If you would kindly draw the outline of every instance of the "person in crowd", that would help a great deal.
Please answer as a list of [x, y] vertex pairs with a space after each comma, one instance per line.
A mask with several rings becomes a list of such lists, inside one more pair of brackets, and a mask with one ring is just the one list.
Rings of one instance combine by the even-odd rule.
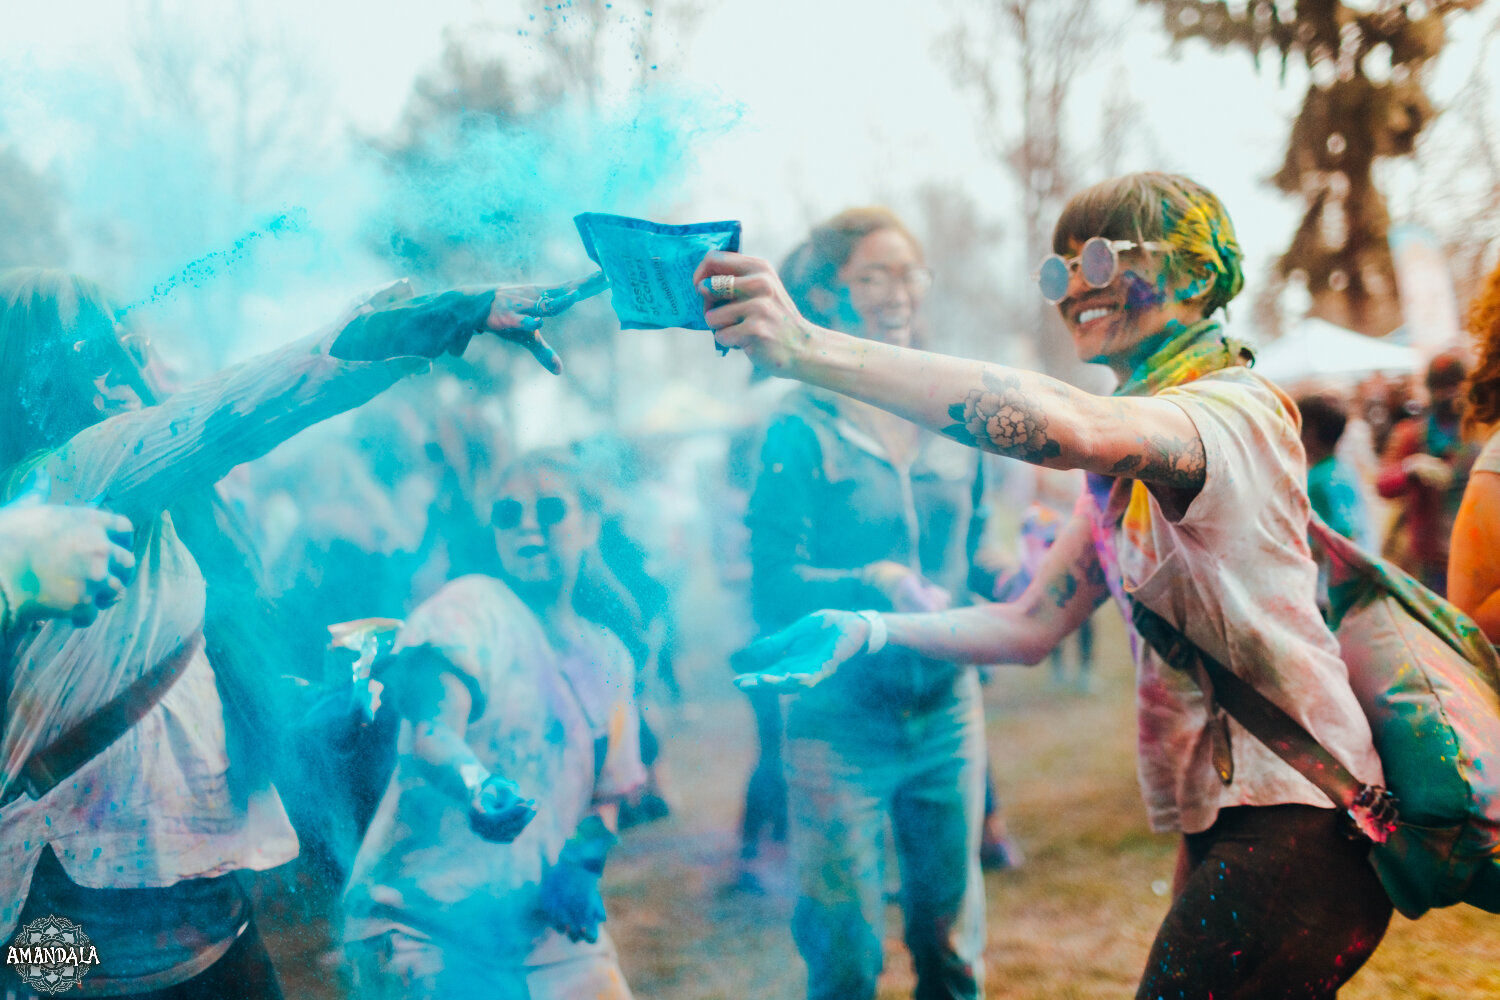
[[1448, 569], [1448, 595], [1452, 602], [1472, 617], [1493, 643], [1500, 645], [1500, 518], [1500, 266], [1496, 267], [1486, 278], [1470, 308], [1467, 323], [1478, 357], [1467, 388], [1466, 433], [1481, 445], [1454, 522]]
[[598, 282], [580, 281], [554, 289], [488, 287], [412, 298], [406, 283], [393, 284], [323, 332], [160, 397], [145, 370], [149, 357], [94, 283], [61, 271], [25, 270], [0, 277], [0, 477], [14, 496], [45, 475], [51, 502], [99, 505], [132, 521], [136, 577], [86, 630], [53, 620], [27, 631], [13, 643], [0, 763], [0, 937], [47, 914], [65, 914], [85, 927], [107, 963], [89, 975], [90, 988], [115, 995], [173, 991], [173, 997], [279, 997], [280, 989], [235, 871], [268, 869], [295, 857], [298, 843], [257, 748], [274, 753], [274, 723], [249, 724], [260, 679], [277, 666], [236, 654], [258, 608], [242, 595], [232, 569], [249, 555], [227, 540], [210, 491], [217, 479], [311, 424], [358, 405], [447, 351], [462, 351], [476, 333], [491, 332], [521, 345], [554, 371], [561, 363], [537, 332], [541, 316], [561, 310]]
[[[0, 507], [0, 644], [14, 631], [48, 618], [63, 618], [80, 627], [90, 624], [102, 609], [116, 602], [134, 576], [135, 558], [129, 547], [134, 528], [124, 516], [96, 509], [18, 501]], [[0, 671], [10, 667], [0, 655]]]
[[1347, 407], [1341, 397], [1331, 391], [1302, 396], [1295, 402], [1302, 418], [1301, 437], [1308, 467], [1307, 490], [1312, 509], [1331, 528], [1367, 550], [1373, 550], [1374, 536], [1363, 492], [1357, 476], [1339, 460], [1337, 449], [1348, 421]]
[[[581, 564], [597, 542], [600, 520], [598, 502], [566, 456], [541, 451], [519, 457], [502, 475], [491, 515], [501, 576], [467, 575], [447, 584], [409, 615], [397, 638], [385, 685], [403, 714], [395, 772], [357, 855], [344, 902], [344, 938], [359, 998], [434, 998], [482, 994], [498, 998], [629, 1000], [630, 995], [607, 932], [599, 883], [614, 836], [619, 803], [644, 783], [633, 699], [633, 661], [610, 630], [583, 617], [576, 606]], [[535, 797], [535, 817], [518, 836], [487, 827], [487, 797], [503, 773]]]
[[[984, 905], [978, 854], [985, 765], [982, 707], [975, 670], [949, 663], [919, 667], [915, 654], [892, 649], [882, 683], [821, 691], [793, 703], [784, 728], [790, 843], [799, 888], [792, 933], [808, 968], [810, 997], [873, 998], [882, 963], [884, 842], [889, 822], [899, 862], [907, 938], [922, 996], [981, 996]], [[767, 634], [818, 608], [932, 609], [946, 606], [966, 579], [966, 541], [981, 484], [975, 454], [916, 425], [855, 400], [811, 388], [790, 393], [766, 431], [748, 511], [754, 619]], [[921, 338], [920, 308], [931, 281], [919, 243], [894, 214], [882, 208], [855, 208], [816, 226], [784, 268], [796, 307], [855, 338], [906, 347]], [[744, 854], [752, 854], [766, 825], [777, 835], [781, 709], [774, 695], [754, 694], [762, 752], [747, 795]]]
[[[1045, 555], [1070, 517], [1084, 483], [1080, 473], [1034, 467], [1035, 479], [1034, 496], [1023, 513], [1019, 530], [1019, 558], [1013, 571], [996, 576], [991, 591], [995, 600], [1012, 601], [1023, 592], [1037, 572]], [[1089, 692], [1092, 672], [1094, 639], [1092, 619], [1086, 619], [1076, 631], [1077, 651], [1077, 671], [1073, 685], [1075, 691]], [[1063, 687], [1066, 683], [1063, 646], [1059, 644], [1049, 655], [1054, 686]]]
[[[891, 681], [877, 653], [891, 647], [930, 658], [904, 662], [1038, 662], [1113, 592], [1127, 612], [1139, 601], [1291, 714], [1362, 782], [1379, 785], [1384, 777], [1369, 728], [1315, 600], [1316, 570], [1305, 535], [1310, 511], [1295, 409], [1289, 397], [1246, 367], [1251, 357], [1213, 318], [1242, 288], [1241, 255], [1229, 217], [1214, 194], [1183, 176], [1144, 172], [1110, 179], [1072, 196], [1054, 228], [1053, 250], [1038, 272], [1041, 291], [1059, 310], [1080, 359], [1109, 365], [1121, 382], [1113, 396], [1099, 397], [1038, 373], [862, 340], [809, 323], [767, 263], [735, 254], [710, 253], [697, 270], [709, 324], [720, 344], [743, 348], [760, 368], [863, 399], [968, 444], [1048, 467], [1084, 469], [1089, 486], [1028, 589], [1017, 601], [916, 615], [821, 611], [768, 640], [744, 659], [765, 669], [741, 681], [852, 702], [855, 690]], [[1369, 862], [1369, 841], [1346, 837], [1342, 815], [1322, 792], [1231, 720], [1211, 717], [1195, 676], [1167, 665], [1145, 642], [1137, 642], [1140, 776], [1151, 826], [1184, 835], [1175, 898], [1151, 947], [1137, 998], [1330, 997], [1364, 962], [1384, 935], [1392, 908]]]
[[1384, 555], [1439, 595], [1445, 595], [1451, 531], [1476, 452], [1461, 435], [1462, 399], [1467, 366], [1461, 351], [1451, 350], [1433, 357], [1426, 370], [1425, 381], [1429, 399], [1426, 412], [1402, 419], [1392, 430], [1383, 453], [1376, 486], [1381, 497], [1400, 503], [1394, 524], [1390, 527]]

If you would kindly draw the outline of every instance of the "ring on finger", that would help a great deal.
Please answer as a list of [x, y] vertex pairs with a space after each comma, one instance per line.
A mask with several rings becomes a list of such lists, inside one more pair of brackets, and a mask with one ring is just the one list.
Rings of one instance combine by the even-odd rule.
[[732, 299], [735, 293], [735, 276], [721, 274], [710, 277], [710, 292], [719, 298]]

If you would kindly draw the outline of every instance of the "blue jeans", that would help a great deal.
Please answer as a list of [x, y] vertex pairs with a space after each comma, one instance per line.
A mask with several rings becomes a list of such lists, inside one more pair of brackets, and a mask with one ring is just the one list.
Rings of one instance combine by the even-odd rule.
[[967, 669], [955, 681], [952, 699], [921, 712], [861, 708], [805, 694], [791, 709], [786, 754], [790, 798], [791, 848], [798, 872], [799, 898], [793, 920], [793, 937], [808, 967], [810, 1000], [872, 1000], [881, 969], [884, 914], [882, 849], [887, 818], [892, 828], [901, 876], [905, 937], [917, 974], [917, 999], [977, 998], [983, 995], [984, 895], [978, 853], [983, 812], [985, 745], [977, 674]]

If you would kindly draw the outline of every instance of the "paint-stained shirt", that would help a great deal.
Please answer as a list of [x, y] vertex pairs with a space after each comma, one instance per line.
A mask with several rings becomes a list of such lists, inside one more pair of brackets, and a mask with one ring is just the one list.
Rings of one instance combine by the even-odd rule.
[[470, 829], [466, 805], [429, 783], [412, 751], [412, 723], [402, 722], [396, 769], [356, 858], [344, 902], [346, 941], [358, 941], [396, 930], [486, 958], [498, 966], [543, 965], [613, 948], [603, 931], [597, 943], [571, 942], [544, 924], [538, 910], [540, 881], [582, 819], [599, 803], [618, 800], [643, 785], [646, 773], [639, 757], [638, 718], [633, 700], [634, 666], [622, 644], [608, 629], [591, 624], [562, 651], [553, 648], [535, 615], [500, 580], [478, 575], [451, 581], [410, 615], [399, 637], [398, 648], [425, 646], [439, 655], [417, 661], [456, 674], [470, 690], [473, 702], [464, 738], [482, 766], [517, 783], [523, 795], [535, 799], [538, 813], [512, 844], [487, 843]]
[[[1179, 520], [1171, 520], [1146, 488], [1134, 489], [1119, 523], [1088, 496], [1083, 499], [1109, 536], [1106, 568], [1120, 585], [1295, 718], [1361, 781], [1380, 784], [1383, 774], [1367, 721], [1353, 695], [1336, 640], [1323, 622], [1316, 604], [1317, 569], [1307, 543], [1308, 502], [1305, 462], [1294, 405], [1280, 390], [1246, 369], [1234, 366], [1156, 394], [1182, 408], [1197, 428], [1207, 456], [1205, 484]], [[1321, 791], [1232, 720], [1230, 724], [1234, 775], [1227, 787], [1215, 771], [1205, 700], [1194, 677], [1168, 666], [1137, 638], [1139, 776], [1151, 826], [1158, 831], [1200, 832], [1211, 826], [1222, 807], [1299, 803], [1329, 808], [1331, 802]]]
[[[43, 458], [54, 503], [102, 502], [133, 519], [137, 573], [121, 599], [84, 629], [57, 620], [40, 624], [21, 636], [14, 651], [0, 770], [0, 791], [8, 790], [30, 756], [95, 711], [203, 629], [205, 580], [165, 509], [184, 495], [210, 486], [237, 464], [256, 458], [307, 425], [366, 401], [427, 361], [347, 362], [331, 357], [326, 350], [340, 324], [321, 335], [302, 340], [193, 384], [158, 405], [112, 417], [82, 431]], [[155, 888], [244, 869], [263, 870], [295, 858], [298, 843], [279, 798], [269, 784], [244, 799], [230, 793], [223, 709], [213, 671], [200, 642], [180, 676], [155, 706], [120, 738], [37, 801], [24, 793], [0, 809], [0, 939], [11, 934], [43, 846], [50, 844], [69, 879], [90, 888]]]

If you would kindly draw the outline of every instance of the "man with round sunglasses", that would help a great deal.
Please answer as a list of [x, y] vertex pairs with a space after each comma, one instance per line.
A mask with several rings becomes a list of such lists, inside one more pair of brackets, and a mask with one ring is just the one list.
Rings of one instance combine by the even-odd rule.
[[1170, 251], [1170, 244], [1160, 241], [1111, 240], [1096, 235], [1085, 241], [1077, 255], [1066, 257], [1056, 252], [1045, 256], [1035, 275], [1041, 292], [1048, 304], [1057, 305], [1067, 296], [1073, 273], [1078, 272], [1090, 288], [1100, 289], [1109, 286], [1120, 271], [1120, 251], [1143, 249], [1157, 254]]
[[[1113, 396], [1095, 396], [1038, 373], [859, 340], [807, 323], [766, 263], [740, 255], [710, 253], [698, 270], [708, 322], [720, 344], [744, 348], [761, 369], [852, 395], [969, 444], [1046, 467], [1085, 469], [1088, 487], [1027, 590], [1013, 602], [919, 615], [819, 611], [751, 649], [746, 660], [767, 669], [741, 677], [741, 685], [794, 692], [819, 685], [837, 671], [872, 671], [882, 660], [864, 655], [891, 644], [939, 660], [1035, 664], [1113, 594], [1129, 622], [1137, 603], [1153, 611], [1295, 718], [1362, 783], [1380, 785], [1382, 768], [1337, 648], [1316, 606], [1317, 571], [1306, 542], [1309, 507], [1297, 409], [1285, 393], [1249, 370], [1250, 355], [1214, 318], [1242, 287], [1241, 255], [1227, 212], [1212, 193], [1185, 177], [1146, 172], [1107, 180], [1072, 197], [1054, 228], [1054, 252], [1037, 273], [1041, 291], [1057, 306], [1080, 360], [1108, 365], [1120, 380]], [[1330, 998], [1374, 951], [1392, 908], [1368, 860], [1369, 840], [1346, 837], [1339, 811], [1323, 793], [1226, 715], [1212, 712], [1196, 676], [1172, 668], [1136, 635], [1139, 777], [1152, 828], [1183, 835], [1174, 899], [1150, 951], [1137, 997]]]
[[[386, 682], [406, 718], [397, 768], [356, 858], [345, 898], [345, 943], [355, 972], [357, 996], [404, 998], [470, 995], [476, 983], [499, 1000], [592, 998], [626, 1000], [631, 996], [608, 934], [599, 883], [616, 832], [619, 803], [646, 782], [639, 754], [633, 661], [617, 636], [577, 611], [580, 569], [598, 541], [601, 508], [569, 457], [539, 451], [518, 458], [502, 473], [492, 513], [498, 576], [466, 575], [447, 584], [409, 616], [396, 639], [396, 660]], [[499, 846], [473, 827], [465, 797], [437, 781], [456, 763], [477, 775], [504, 775], [535, 798], [535, 815], [514, 840]]]

